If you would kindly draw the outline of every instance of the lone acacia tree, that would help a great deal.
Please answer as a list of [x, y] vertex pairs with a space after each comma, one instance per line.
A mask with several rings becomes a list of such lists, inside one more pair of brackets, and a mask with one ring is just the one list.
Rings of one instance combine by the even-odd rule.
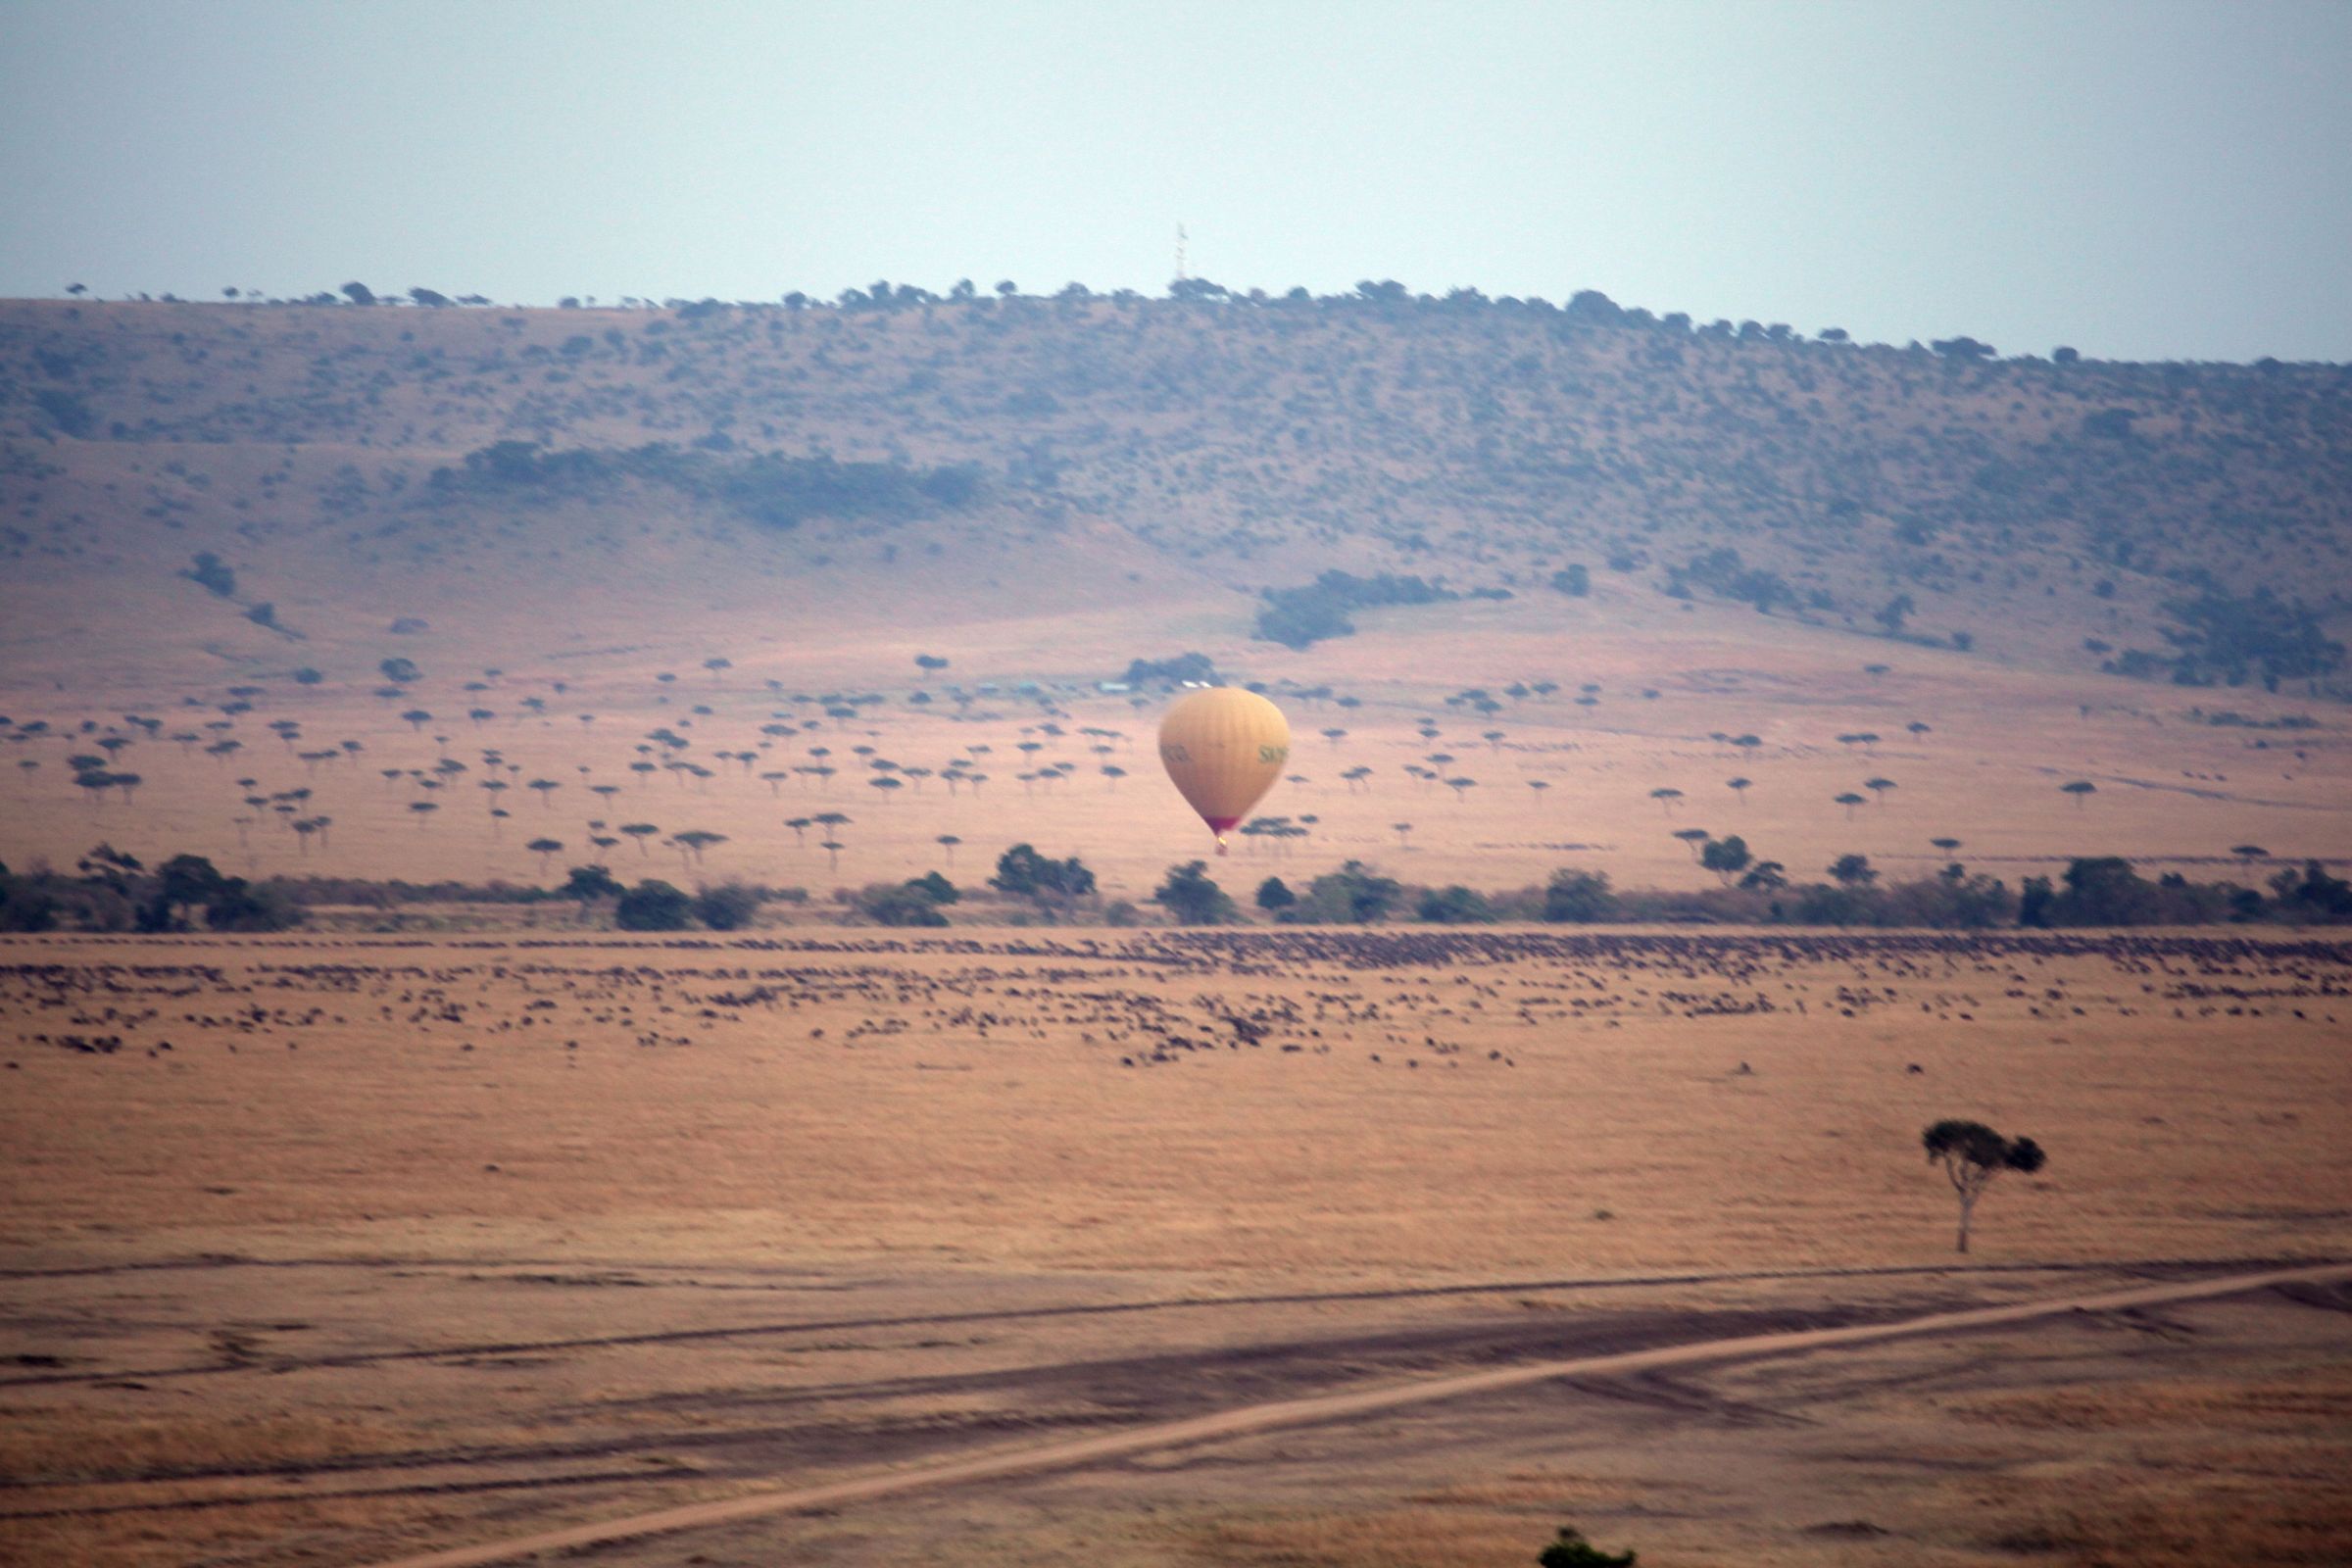
[[1969, 1120], [1943, 1119], [1926, 1128], [1922, 1138], [1930, 1163], [1941, 1164], [1958, 1197], [1959, 1212], [1956, 1251], [1967, 1254], [1973, 1207], [1995, 1177], [2008, 1169], [2030, 1174], [2043, 1168], [2046, 1153], [2030, 1138], [2007, 1139], [1984, 1124]]

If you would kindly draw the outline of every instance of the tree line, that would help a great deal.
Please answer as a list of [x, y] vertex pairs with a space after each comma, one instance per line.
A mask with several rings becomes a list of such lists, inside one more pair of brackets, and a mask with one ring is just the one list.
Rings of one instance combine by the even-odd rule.
[[[1173, 864], [1145, 903], [1177, 925], [1386, 923], [1720, 924], [1974, 930], [2264, 923], [2296, 926], [2352, 924], [2352, 884], [2316, 860], [2278, 871], [2260, 888], [2232, 882], [2194, 882], [2173, 871], [2148, 879], [2121, 857], [2077, 858], [2059, 877], [2026, 877], [2017, 889], [1955, 864], [1923, 878], [1888, 882], [1860, 855], [1840, 856], [1821, 882], [1791, 883], [1777, 862], [1751, 860], [1737, 840], [1709, 841], [1724, 886], [1698, 890], [1616, 889], [1605, 871], [1562, 867], [1542, 884], [1499, 890], [1410, 884], [1355, 859], [1293, 885], [1275, 874], [1238, 898], [1214, 880], [1205, 859]], [[985, 882], [960, 887], [941, 871], [838, 891], [823, 905], [803, 889], [731, 880], [688, 890], [655, 877], [629, 885], [601, 865], [574, 866], [559, 887], [309, 876], [249, 880], [223, 875], [203, 856], [177, 855], [153, 866], [106, 844], [83, 856], [73, 872], [0, 870], [0, 931], [273, 931], [299, 925], [313, 908], [403, 909], [434, 905], [576, 906], [578, 913], [627, 930], [746, 929], [769, 904], [801, 907], [805, 917], [850, 924], [948, 926], [951, 909], [963, 905], [975, 923], [1141, 924], [1146, 912], [1137, 903], [1102, 896], [1096, 874], [1077, 855], [1054, 858], [1024, 842], [1003, 852]]]

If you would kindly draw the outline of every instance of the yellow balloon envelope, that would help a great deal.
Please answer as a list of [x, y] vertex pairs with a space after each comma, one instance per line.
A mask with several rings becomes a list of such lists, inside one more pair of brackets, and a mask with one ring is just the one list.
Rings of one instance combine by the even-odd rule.
[[1288, 758], [1291, 738], [1288, 723], [1274, 704], [1255, 694], [1235, 688], [1194, 690], [1170, 708], [1158, 731], [1162, 763], [1179, 792], [1216, 834], [1220, 854], [1224, 853], [1226, 833], [1240, 822], [1279, 777]]

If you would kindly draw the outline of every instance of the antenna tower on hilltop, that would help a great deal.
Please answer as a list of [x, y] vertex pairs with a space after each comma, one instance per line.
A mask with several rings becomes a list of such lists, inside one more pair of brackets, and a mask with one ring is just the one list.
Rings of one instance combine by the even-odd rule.
[[1184, 224], [1180, 223], [1176, 226], [1175, 249], [1175, 279], [1180, 282], [1187, 279], [1186, 246], [1188, 237]]

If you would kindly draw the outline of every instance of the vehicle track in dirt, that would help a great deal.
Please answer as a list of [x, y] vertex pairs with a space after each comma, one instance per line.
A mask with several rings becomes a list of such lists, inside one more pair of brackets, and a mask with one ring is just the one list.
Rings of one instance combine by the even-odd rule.
[[881, 1496], [1101, 1464], [1150, 1452], [1331, 1422], [1561, 1379], [1639, 1376], [1666, 1369], [1744, 1361], [2010, 1326], [2069, 1313], [2118, 1313], [2282, 1288], [2292, 1290], [2352, 1280], [2352, 1264], [2330, 1263], [1932, 1313], [1889, 1321], [1745, 1335], [1641, 1349], [1511, 1365], [1378, 1387], [1253, 1403], [1203, 1415], [808, 1487], [774, 1490], [392, 1560], [379, 1568], [475, 1568], [534, 1555], [870, 1500]]
[[[1674, 1273], [1218, 1297], [1169, 1297], [1131, 1301], [1081, 1302], [929, 1314], [892, 1314], [766, 1322], [618, 1335], [470, 1343], [144, 1368], [36, 1372], [0, 1378], [0, 1389], [211, 1377], [258, 1370], [274, 1373], [369, 1365], [831, 1333], [1105, 1316], [1178, 1310], [1207, 1310], [1461, 1298], [1477, 1296], [1783, 1282], [2098, 1273], [2172, 1273], [2292, 1266], [2332, 1260], [2257, 1258], [2162, 1258], [2148, 1259]], [[405, 1268], [442, 1266], [487, 1270], [480, 1260], [452, 1261], [445, 1265], [387, 1259], [356, 1263], [336, 1258], [318, 1266]], [[601, 1269], [634, 1268], [630, 1265], [599, 1263]], [[289, 1262], [259, 1264], [265, 1267], [305, 1266]]]
[[[762, 1476], [786, 1467], [821, 1468], [912, 1462], [983, 1437], [1165, 1420], [1377, 1380], [1392, 1381], [1460, 1368], [1612, 1352], [1743, 1335], [1888, 1318], [1893, 1310], [1781, 1308], [1658, 1308], [1563, 1315], [1545, 1313], [1032, 1363], [978, 1371], [655, 1395], [598, 1402], [600, 1415], [628, 1414], [626, 1432], [560, 1441], [412, 1448], [300, 1461], [178, 1467], [101, 1477], [98, 1484], [136, 1487], [409, 1475], [463, 1466], [472, 1470], [616, 1460], [649, 1452], [694, 1451], [737, 1477]], [[973, 1396], [991, 1401], [991, 1412], [944, 1422], [904, 1414], [903, 1401], [958, 1401]], [[50, 1482], [0, 1482], [0, 1494], [46, 1490]], [[627, 1477], [579, 1476], [582, 1483]]]

